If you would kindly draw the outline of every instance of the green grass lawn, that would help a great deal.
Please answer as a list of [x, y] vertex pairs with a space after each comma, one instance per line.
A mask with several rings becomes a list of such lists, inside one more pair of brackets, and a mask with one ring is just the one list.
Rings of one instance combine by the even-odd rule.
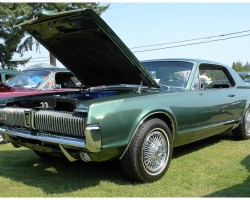
[[31, 151], [25, 148], [16, 149], [9, 144], [0, 145], [0, 197], [250, 197], [250, 140], [246, 141], [234, 141], [229, 133], [225, 133], [214, 137], [174, 149], [173, 159], [169, 169], [165, 176], [157, 182], [145, 184], [136, 183], [126, 179], [121, 170], [119, 162], [86, 163], [82, 162], [77, 162], [71, 163], [64, 159], [42, 160]]

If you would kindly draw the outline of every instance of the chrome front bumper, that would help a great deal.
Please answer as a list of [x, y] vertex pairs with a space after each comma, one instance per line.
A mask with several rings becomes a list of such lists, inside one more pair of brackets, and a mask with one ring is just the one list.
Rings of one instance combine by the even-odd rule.
[[10, 128], [6, 127], [1, 127], [0, 129], [0, 133], [6, 137], [7, 134], [7, 138], [8, 140], [9, 138], [8, 136], [13, 137], [19, 137], [28, 139], [35, 140], [43, 142], [67, 146], [67, 147], [78, 148], [82, 148], [82, 149], [86, 148], [86, 140], [82, 139], [63, 136], [52, 134], [45, 132], [39, 132], [35, 135], [33, 135], [29, 132], [17, 130], [16, 129], [14, 130]]
[[0, 127], [0, 134], [1, 134], [12, 143], [15, 147], [18, 147], [23, 146], [14, 140], [16, 139], [14, 138], [20, 138], [24, 140], [27, 139], [27, 140], [31, 140], [43, 143], [49, 143], [58, 146], [63, 146], [69, 148], [80, 150], [85, 150], [91, 152], [96, 153], [101, 151], [101, 131], [98, 125], [94, 124], [86, 127], [85, 132], [85, 134], [84, 132], [85, 138], [77, 138], [68, 136], [64, 136], [48, 132], [43, 132], [39, 131], [34, 134], [30, 130], [20, 129], [12, 128], [14, 127], [4, 126]]

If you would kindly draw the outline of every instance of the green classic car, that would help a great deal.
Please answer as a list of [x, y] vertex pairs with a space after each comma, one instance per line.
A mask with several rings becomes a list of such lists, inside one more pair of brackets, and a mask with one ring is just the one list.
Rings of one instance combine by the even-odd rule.
[[27, 31], [33, 36], [60, 60], [82, 83], [81, 89], [77, 91], [1, 99], [0, 104], [0, 133], [16, 147], [24, 146], [33, 150], [37, 154], [42, 157], [55, 156], [64, 156], [70, 161], [82, 160], [86, 162], [120, 159], [122, 168], [127, 176], [137, 181], [144, 182], [151, 182], [159, 179], [166, 173], [171, 161], [173, 148], [230, 130], [237, 139], [250, 139], [250, 99], [249, 86], [231, 68], [215, 62], [191, 59], [170, 59], [152, 60], [140, 62], [136, 58], [118, 37], [94, 11], [88, 9], [54, 14], [43, 12], [37, 13], [36, 18], [21, 25]]

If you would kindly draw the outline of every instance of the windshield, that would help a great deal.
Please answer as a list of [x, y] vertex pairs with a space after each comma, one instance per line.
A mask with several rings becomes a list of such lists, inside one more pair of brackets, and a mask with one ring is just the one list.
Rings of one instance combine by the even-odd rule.
[[23, 73], [7, 82], [7, 86], [8, 85], [15, 88], [21, 87], [24, 88], [30, 88], [37, 89], [40, 84], [47, 78], [50, 73], [51, 72], [47, 71], [43, 70], [45, 71], [30, 71]]
[[158, 83], [164, 86], [178, 87], [185, 88], [187, 85], [193, 66], [193, 64], [188, 62], [180, 61], [156, 61], [152, 62], [145, 62], [141, 64], [151, 73], [151, 74]]

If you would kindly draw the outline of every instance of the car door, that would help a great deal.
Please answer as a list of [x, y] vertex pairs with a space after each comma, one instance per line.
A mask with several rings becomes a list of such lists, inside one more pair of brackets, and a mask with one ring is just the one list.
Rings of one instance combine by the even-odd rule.
[[[220, 132], [228, 127], [233, 126], [229, 123], [235, 120], [234, 119], [238, 117], [239, 111], [242, 107], [245, 102], [240, 100], [237, 89], [234, 87], [235, 83], [230, 74], [224, 66], [203, 64], [199, 68], [200, 71], [206, 71], [208, 76], [207, 82], [202, 83], [201, 81], [199, 89], [194, 92], [195, 97], [197, 106], [197, 117], [196, 122], [197, 130], [195, 135], [199, 135], [207, 133], [209, 134], [213, 134], [213, 132]], [[202, 73], [198, 73], [199, 76]]]

